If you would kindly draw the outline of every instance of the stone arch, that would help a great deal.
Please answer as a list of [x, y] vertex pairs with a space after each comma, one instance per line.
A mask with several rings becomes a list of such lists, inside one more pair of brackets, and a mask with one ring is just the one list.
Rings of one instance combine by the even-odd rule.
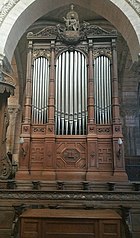
[[[14, 0], [15, 3], [13, 7], [5, 17], [1, 25], [0, 30], [1, 39], [0, 48], [0, 54], [6, 56], [9, 62], [11, 62], [12, 56], [18, 42], [22, 35], [33, 22], [45, 14], [57, 7], [61, 7], [65, 5], [71, 4], [71, 0], [66, 0], [68, 1], [62, 0], [59, 1], [55, 0], [54, 1], [48, 0], [42, 0], [40, 4], [40, 0], [27, 0], [29, 1], [21, 0]], [[113, 24], [122, 35], [126, 41], [130, 51], [133, 62], [137, 61], [140, 50], [140, 37], [139, 18], [138, 14], [134, 11], [132, 7], [124, 0], [120, 1], [114, 0], [97, 0], [99, 1], [93, 0], [73, 0], [72, 2], [87, 9], [93, 9], [97, 13], [105, 18]]]

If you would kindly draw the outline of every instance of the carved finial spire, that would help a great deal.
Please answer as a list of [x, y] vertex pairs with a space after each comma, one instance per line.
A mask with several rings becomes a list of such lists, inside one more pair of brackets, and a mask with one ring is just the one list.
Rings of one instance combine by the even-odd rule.
[[71, 9], [72, 12], [74, 9], [74, 5], [72, 3], [70, 7]]

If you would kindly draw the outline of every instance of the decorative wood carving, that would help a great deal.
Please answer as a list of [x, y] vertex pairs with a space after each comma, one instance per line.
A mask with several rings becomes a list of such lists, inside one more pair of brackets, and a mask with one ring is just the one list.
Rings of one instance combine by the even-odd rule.
[[33, 126], [32, 128], [32, 132], [33, 134], [40, 133], [38, 134], [42, 133], [40, 134], [45, 134], [45, 126], [41, 127], [43, 126]]
[[98, 146], [98, 154], [99, 168], [106, 170], [107, 168], [108, 170], [112, 169], [112, 144], [110, 143], [99, 143]]
[[112, 131], [111, 126], [98, 126], [97, 129], [97, 134], [111, 134]]
[[88, 161], [89, 167], [89, 168], [93, 168], [92, 167], [96, 168], [97, 166], [97, 143], [93, 141], [89, 142], [88, 143], [88, 156], [89, 160], [88, 158], [89, 163]]
[[34, 47], [33, 52], [33, 59], [35, 59], [39, 57], [46, 57], [49, 61], [50, 59], [50, 50], [46, 49], [35, 49]]
[[124, 201], [131, 202], [129, 201], [137, 202], [135, 201], [139, 202], [140, 200], [140, 193], [136, 191], [124, 192], [121, 191], [113, 193], [109, 191], [102, 193], [104, 192], [100, 192], [96, 191], [97, 192], [89, 191], [80, 191], [79, 190], [77, 194], [75, 191], [62, 190], [52, 191], [44, 191], [36, 190], [29, 191], [31, 192], [25, 190], [23, 191], [13, 190], [9, 192], [10, 191], [5, 189], [0, 192], [0, 199], [17, 199], [21, 201], [23, 201], [26, 199], [37, 201], [37, 199], [44, 201], [45, 200], [55, 200], [75, 201], [79, 200], [84, 201], [91, 201], [89, 202], [95, 201], [99, 201], [99, 200], [103, 202], [106, 201]]
[[62, 168], [69, 169], [77, 169], [81, 170], [85, 169], [86, 165], [86, 143], [81, 142], [77, 141], [78, 142], [61, 142], [57, 142], [56, 155], [56, 167], [60, 169]]
[[112, 58], [112, 52], [110, 47], [97, 47], [99, 48], [95, 48], [93, 51], [93, 57], [95, 58], [101, 55], [104, 55], [110, 58], [111, 60]]
[[8, 157], [8, 156], [3, 157], [5, 158], [0, 158], [0, 179], [9, 179], [7, 178], [11, 175], [12, 171], [12, 166], [11, 162]]
[[31, 147], [31, 151], [30, 166], [31, 171], [33, 169], [31, 168], [36, 168], [37, 170], [41, 168], [42, 169], [43, 169], [44, 153], [44, 142], [42, 143], [40, 143], [40, 141], [35, 143], [32, 143]]

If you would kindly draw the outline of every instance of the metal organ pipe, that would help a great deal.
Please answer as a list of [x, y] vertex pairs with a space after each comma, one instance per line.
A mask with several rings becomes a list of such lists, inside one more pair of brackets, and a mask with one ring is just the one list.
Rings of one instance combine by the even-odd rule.
[[47, 113], [48, 97], [48, 93], [49, 75], [49, 64], [47, 59], [43, 57], [40, 57], [34, 60], [33, 74], [33, 78], [32, 97], [32, 123], [35, 124], [43, 124], [47, 122]]
[[71, 52], [69, 53], [70, 57], [70, 61], [69, 59], [70, 64], [70, 68], [69, 81], [69, 90], [70, 88], [69, 99], [70, 104], [69, 113], [69, 122], [70, 128], [69, 128], [71, 136], [73, 133], [73, 76], [74, 70], [73, 72], [74, 61], [73, 52]]
[[85, 134], [86, 129], [87, 113], [87, 76], [86, 61], [85, 56], [81, 53], [77, 51], [66, 51], [61, 54], [58, 58], [56, 64], [56, 102], [55, 100], [56, 105], [55, 120], [56, 124], [55, 126], [56, 130], [56, 134], [60, 135], [68, 135]]
[[65, 110], [65, 54], [63, 54], [62, 57], [62, 66], [63, 70], [62, 73], [62, 77], [61, 92], [62, 92], [61, 95], [62, 108], [61, 113], [61, 126], [62, 130], [61, 131], [62, 135], [64, 134], [65, 126], [64, 120]]
[[66, 58], [65, 62], [66, 66], [66, 78], [65, 93], [65, 99], [64, 97], [65, 103], [65, 130], [64, 134], [66, 134], [67, 136], [69, 129], [69, 102], [70, 104], [69, 99], [69, 52], [66, 52]]
[[81, 133], [81, 59], [79, 51], [78, 53], [78, 129], [80, 135]]
[[112, 103], [111, 92], [111, 87], [110, 60], [108, 57], [104, 56], [100, 56], [96, 58], [94, 64], [94, 85], [95, 103], [95, 116], [96, 124], [109, 124], [111, 121], [112, 116], [111, 107]]
[[78, 64], [77, 57], [77, 53], [75, 50], [75, 55], [74, 60], [75, 64], [74, 65], [74, 134], [77, 134], [78, 117], [78, 113], [77, 100], [77, 96], [78, 94], [77, 87], [78, 86], [77, 77]]

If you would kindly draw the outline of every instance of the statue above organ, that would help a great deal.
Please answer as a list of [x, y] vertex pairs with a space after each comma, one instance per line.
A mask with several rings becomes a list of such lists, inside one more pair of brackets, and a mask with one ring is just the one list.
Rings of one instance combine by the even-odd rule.
[[125, 169], [123, 149], [123, 144], [117, 144], [120, 138], [123, 142], [122, 127], [120, 120], [117, 66], [117, 55], [116, 44], [117, 36], [116, 31], [107, 31], [95, 25], [91, 25], [87, 22], [79, 23], [79, 18], [72, 5], [70, 10], [64, 18], [64, 24], [46, 26], [46, 27], [37, 33], [33, 33], [29, 32], [27, 36], [28, 44], [27, 65], [26, 86], [25, 109], [21, 132], [21, 135], [24, 139], [24, 149], [27, 155], [23, 156], [21, 150], [20, 157], [19, 170], [17, 174], [17, 178], [32, 179], [60, 180], [96, 181], [101, 180], [113, 181], [122, 180], [127, 180]]

